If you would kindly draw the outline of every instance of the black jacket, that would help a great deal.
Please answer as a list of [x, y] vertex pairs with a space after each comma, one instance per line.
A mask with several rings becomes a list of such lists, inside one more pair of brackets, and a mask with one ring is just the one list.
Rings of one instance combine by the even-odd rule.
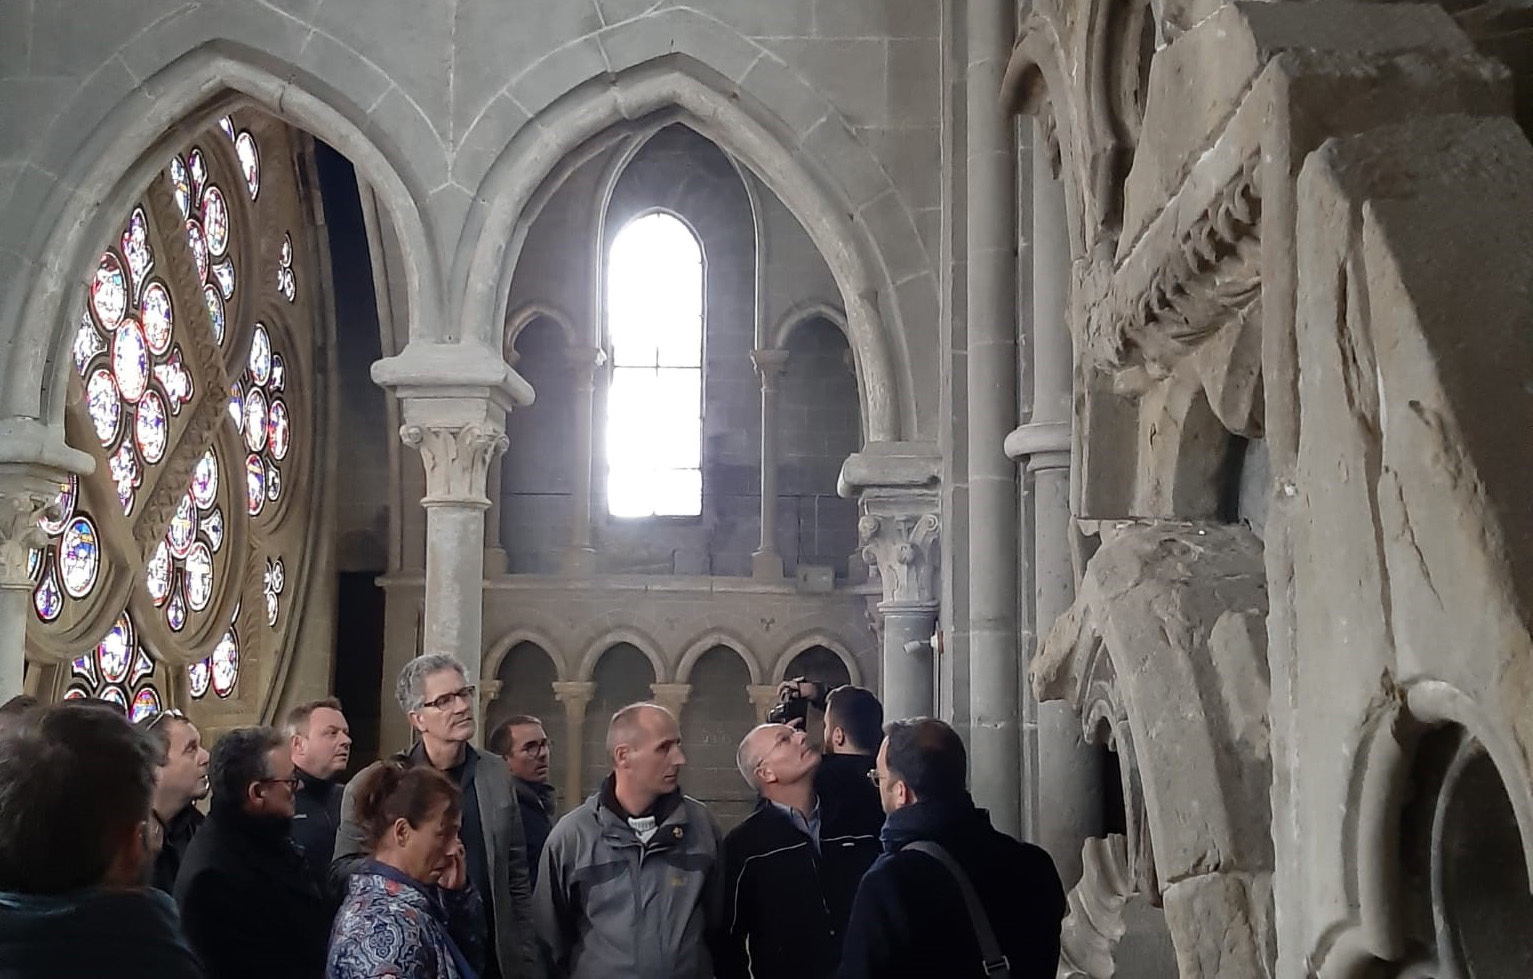
[[317, 778], [295, 767], [295, 774], [302, 782], [295, 796], [296, 813], [292, 826], [291, 839], [301, 847], [305, 861], [314, 880], [337, 907], [345, 894], [339, 892], [331, 893], [330, 870], [340, 818], [343, 787], [333, 781]]
[[889, 815], [883, 833], [885, 852], [867, 873], [857, 894], [846, 936], [839, 979], [925, 979], [936, 976], [952, 979], [983, 977], [980, 948], [958, 886], [945, 867], [926, 854], [903, 850], [908, 843], [930, 839], [945, 848], [968, 874], [1016, 977], [1054, 979], [1059, 958], [1060, 927], [1067, 907], [1061, 883], [1050, 857], [1040, 848], [1014, 840], [990, 827], [989, 817], [966, 797], [949, 804], [919, 802]]
[[181, 934], [176, 909], [167, 895], [156, 890], [95, 889], [71, 894], [47, 897], [0, 894], [0, 979], [97, 979], [108, 976], [124, 979], [204, 979], [203, 971]]
[[207, 817], [189, 803], [166, 823], [162, 823], [164, 836], [162, 848], [157, 856], [153, 870], [152, 883], [155, 888], [169, 894], [173, 894], [178, 873], [190, 844]]
[[186, 937], [203, 962], [209, 979], [319, 979], [323, 974], [332, 915], [290, 834], [287, 820], [255, 820], [238, 809], [216, 807], [186, 853], [174, 892]]
[[816, 777], [820, 825], [820, 849], [817, 855], [808, 837], [773, 804], [763, 799], [751, 815], [725, 837], [725, 933], [716, 938], [715, 969], [718, 979], [824, 979], [832, 974], [840, 958], [842, 941], [860, 879], [880, 854], [879, 832], [884, 820], [881, 807], [868, 805], [868, 795], [877, 800], [877, 792], [861, 773], [867, 769], [859, 764], [826, 764], [833, 758], [857, 758], [861, 756], [825, 756]]
[[511, 781], [521, 813], [531, 882], [535, 887], [542, 851], [555, 822], [555, 788], [547, 783], [531, 783], [513, 775]]

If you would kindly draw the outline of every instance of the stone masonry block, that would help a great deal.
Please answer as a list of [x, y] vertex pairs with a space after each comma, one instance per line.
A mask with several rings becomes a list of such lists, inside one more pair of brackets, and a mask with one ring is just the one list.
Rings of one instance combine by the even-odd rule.
[[363, 16], [356, 5], [325, 3], [316, 8], [314, 25], [389, 73], [391, 80], [415, 103], [443, 136], [450, 136], [450, 72], [454, 60], [453, 39], [453, 4], [447, 0], [369, 0]]
[[943, 14], [942, 4], [924, 0], [815, 0], [815, 34], [820, 37], [939, 38]]
[[534, 64], [509, 84], [507, 91], [528, 111], [536, 114], [567, 92], [590, 79], [600, 77], [607, 72], [606, 57], [594, 36], [587, 36], [564, 46]]
[[666, 54], [678, 53], [692, 57], [732, 81], [738, 82], [763, 54], [765, 50], [744, 36], [690, 10], [676, 8], [606, 28], [597, 37], [606, 52], [612, 71], [619, 72]]
[[567, 43], [598, 30], [602, 24], [596, 8], [590, 3], [547, 2], [513, 4], [499, 0], [462, 0], [453, 6], [455, 50], [451, 69], [453, 133], [461, 136], [493, 99], [522, 69]]
[[775, 55], [760, 59], [746, 74], [740, 83], [741, 91], [758, 101], [784, 124], [789, 134], [800, 136], [824, 118], [832, 108], [821, 94], [804, 78]]
[[853, 209], [862, 207], [889, 189], [890, 179], [880, 161], [863, 141], [846, 124], [839, 115], [831, 115], [824, 118], [807, 133], [802, 144], [805, 151], [824, 166], [841, 189]]
[[930, 263], [904, 201], [897, 192], [891, 191], [865, 206], [858, 214], [859, 220], [864, 224], [883, 256], [892, 280], [897, 283], [930, 270]]
[[[935, 126], [940, 124], [942, 86], [941, 49], [935, 40], [890, 40], [888, 44], [887, 79], [887, 121], [890, 126]], [[940, 166], [930, 170], [934, 179], [940, 173]]]
[[887, 123], [887, 86], [888, 44], [882, 40], [841, 40], [833, 41], [789, 39], [768, 41], [766, 45], [827, 98], [852, 126], [875, 126]]

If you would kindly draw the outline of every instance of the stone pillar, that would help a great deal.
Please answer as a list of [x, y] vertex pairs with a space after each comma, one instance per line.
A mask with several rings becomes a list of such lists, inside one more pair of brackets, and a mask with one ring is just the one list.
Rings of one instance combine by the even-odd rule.
[[478, 693], [479, 701], [476, 719], [476, 743], [482, 745], [486, 743], [486, 734], [488, 727], [488, 714], [490, 706], [500, 694], [503, 688], [503, 682], [498, 679], [489, 679], [481, 678], [478, 685]]
[[747, 687], [748, 695], [755, 709], [757, 725], [767, 723], [767, 715], [779, 701], [777, 685], [760, 685], [752, 684]]
[[0, 463], [0, 703], [23, 692], [27, 626], [33, 619], [31, 598], [33, 583], [28, 572], [29, 551], [46, 545], [47, 538], [37, 521], [55, 506], [64, 473], [41, 466]]
[[940, 521], [936, 513], [869, 513], [859, 520], [859, 537], [864, 559], [880, 576], [884, 596], [878, 608], [883, 618], [882, 669], [882, 698], [886, 718], [891, 720], [933, 714], [935, 704], [934, 669], [930, 640], [935, 630], [940, 607], [937, 588], [937, 567], [939, 559]]
[[692, 684], [664, 683], [654, 683], [650, 688], [652, 692], [653, 702], [669, 710], [680, 723], [683, 709], [689, 697], [692, 689]]
[[564, 755], [564, 810], [568, 811], [580, 803], [583, 798], [581, 779], [583, 768], [583, 727], [588, 706], [595, 693], [596, 685], [593, 681], [580, 682], [556, 682], [552, 684], [556, 700], [563, 704], [565, 709], [565, 732], [564, 737], [566, 748]]
[[788, 351], [779, 349], [760, 349], [752, 352], [752, 359], [760, 379], [761, 405], [760, 546], [753, 554], [753, 578], [777, 581], [783, 577], [783, 563], [776, 546], [775, 529], [778, 498], [778, 427], [776, 414], [777, 384], [788, 358]]
[[574, 392], [574, 437], [571, 444], [570, 466], [574, 480], [570, 545], [564, 556], [562, 570], [567, 576], [584, 576], [595, 572], [596, 554], [592, 542], [592, 487], [595, 456], [594, 439], [595, 372], [605, 363], [605, 351], [595, 347], [573, 347], [565, 351], [571, 369]]
[[503, 471], [501, 460], [493, 460], [487, 474], [486, 496], [491, 503], [486, 513], [484, 533], [484, 573], [486, 577], [494, 577], [506, 574], [509, 567], [509, 561], [501, 536], [502, 505], [501, 490]]
[[[1034, 521], [1032, 529], [1034, 577], [1032, 634], [1043, 637], [1074, 600], [1075, 577], [1069, 539], [1071, 524], [1070, 499], [1073, 353], [1068, 315], [1070, 260], [1063, 185], [1052, 173], [1049, 148], [1040, 131], [1033, 153], [1034, 312], [1032, 337], [1034, 388], [1030, 421], [1006, 437], [1006, 453], [1023, 466], [1033, 483]], [[1037, 704], [1029, 692], [1028, 713], [1037, 719], [1029, 754], [1037, 783], [1028, 787], [1031, 836], [1051, 854], [1067, 890], [1080, 878], [1083, 841], [1101, 833], [1102, 775], [1096, 751], [1084, 743], [1081, 722], [1065, 701]]]
[[987, 808], [997, 829], [1015, 835], [1022, 833], [1022, 736], [1018, 621], [1018, 556], [1019, 493], [1016, 466], [1004, 455], [1004, 438], [1017, 424], [1017, 209], [1015, 120], [1001, 103], [1000, 92], [1016, 34], [1016, 5], [1009, 0], [970, 0], [967, 6], [966, 138], [967, 142], [967, 443], [969, 492], [968, 547], [971, 790], [978, 804]]
[[421, 452], [425, 477], [426, 540], [423, 650], [455, 654], [464, 662], [469, 683], [479, 683], [481, 671], [485, 526], [489, 469], [508, 444], [504, 431], [505, 416], [514, 406], [532, 404], [533, 389], [505, 363], [498, 351], [473, 342], [443, 343], [413, 341], [398, 355], [373, 364], [373, 380], [394, 392], [402, 408], [401, 441]]

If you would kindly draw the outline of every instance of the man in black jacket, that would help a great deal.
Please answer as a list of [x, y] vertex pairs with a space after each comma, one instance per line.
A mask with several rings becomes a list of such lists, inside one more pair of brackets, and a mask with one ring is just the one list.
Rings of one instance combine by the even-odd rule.
[[832, 974], [840, 957], [842, 937], [860, 879], [879, 854], [878, 834], [884, 813], [866, 806], [867, 780], [857, 775], [858, 786], [825, 785], [819, 779], [831, 757], [818, 754], [803, 732], [785, 724], [766, 724], [753, 729], [740, 744], [736, 761], [742, 775], [762, 797], [755, 811], [725, 838], [725, 932], [716, 938], [715, 968], [718, 979], [824, 979]]
[[208, 773], [209, 753], [202, 745], [198, 729], [179, 710], [162, 710], [138, 723], [160, 753], [153, 804], [152, 818], [157, 821], [163, 842], [155, 861], [152, 882], [154, 887], [168, 894], [173, 894], [176, 880], [187, 850], [205, 818], [193, 803], [209, 795]]
[[212, 799], [210, 815], [186, 854], [175, 888], [186, 936], [205, 965], [209, 979], [319, 979], [324, 973], [332, 915], [290, 834], [298, 783], [287, 739], [273, 727], [235, 729], [224, 736], [213, 749], [210, 768]]
[[991, 827], [987, 812], [976, 808], [966, 788], [967, 758], [961, 738], [946, 723], [928, 717], [890, 723], [877, 759], [876, 776], [888, 818], [882, 832], [884, 852], [861, 881], [847, 930], [839, 979], [928, 979], [979, 979], [986, 974], [979, 942], [958, 881], [937, 858], [909, 847], [919, 841], [933, 842], [949, 853], [972, 883], [1014, 978], [1054, 979], [1059, 959], [1060, 929], [1066, 906], [1062, 885], [1050, 857], [1040, 848], [1017, 841]]
[[501, 723], [490, 736], [488, 746], [491, 752], [505, 759], [522, 817], [531, 883], [536, 885], [542, 851], [555, 822], [555, 788], [549, 783], [551, 743], [540, 719], [529, 715], [514, 715]]
[[[339, 823], [343, 788], [333, 779], [347, 768], [352, 741], [340, 701], [332, 697], [297, 705], [289, 713], [284, 726], [300, 786], [296, 795], [292, 839], [301, 847], [312, 876], [323, 893], [331, 890], [330, 870]], [[329, 896], [338, 905], [344, 894], [335, 892]]]

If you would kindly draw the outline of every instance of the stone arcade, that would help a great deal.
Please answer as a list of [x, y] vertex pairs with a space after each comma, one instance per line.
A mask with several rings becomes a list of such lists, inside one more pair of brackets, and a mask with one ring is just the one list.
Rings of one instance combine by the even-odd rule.
[[334, 691], [348, 702], [360, 760], [408, 742], [388, 681], [419, 650], [453, 651], [471, 666], [487, 724], [517, 712], [545, 718], [563, 805], [595, 785], [607, 713], [645, 697], [678, 711], [690, 745], [689, 788], [731, 822], [751, 804], [733, 771], [733, 746], [795, 674], [877, 687], [892, 716], [940, 713], [969, 739], [976, 796], [1004, 828], [1048, 847], [1071, 888], [1061, 977], [1504, 977], [1533, 975], [1533, 476], [1523, 452], [1533, 425], [1533, 18], [1521, 6], [1296, 0], [715, 0], [684, 6], [650, 0], [141, 0], [94, 3], [0, 3], [0, 695], [105, 696], [137, 714], [179, 706], [213, 734]]

